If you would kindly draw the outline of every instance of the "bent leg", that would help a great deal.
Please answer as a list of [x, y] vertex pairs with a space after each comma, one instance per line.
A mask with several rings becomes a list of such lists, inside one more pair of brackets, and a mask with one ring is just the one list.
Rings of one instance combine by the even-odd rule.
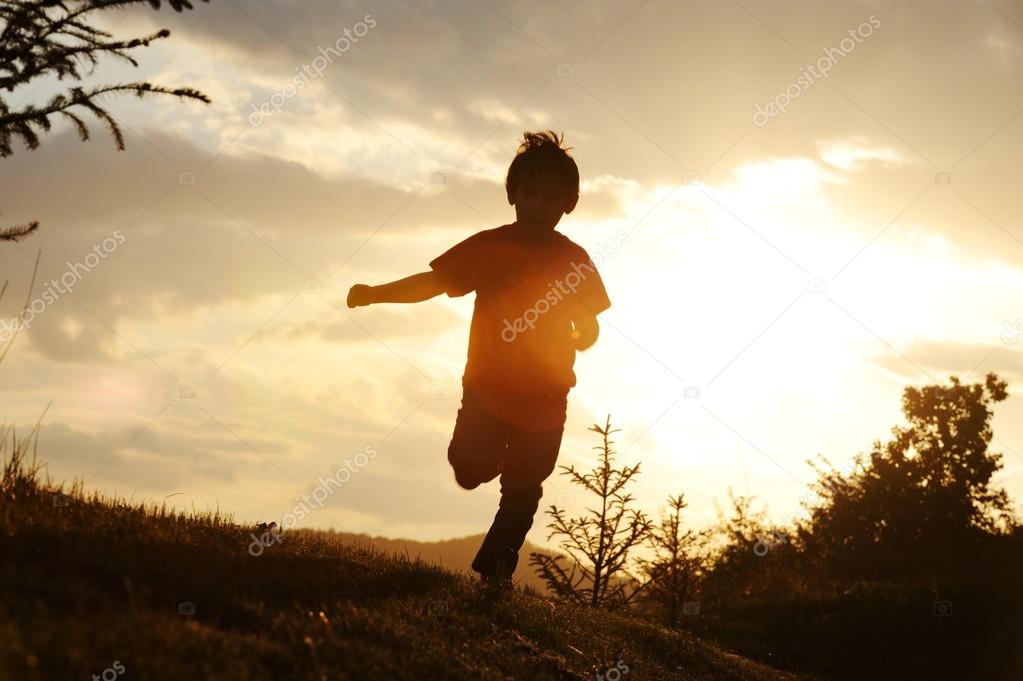
[[448, 460], [453, 469], [457, 483], [464, 489], [472, 489], [497, 477], [508, 438], [508, 425], [495, 417], [484, 409], [472, 389], [467, 387], [463, 391], [462, 404], [458, 411], [451, 441], [448, 448]]
[[542, 432], [527, 432], [516, 429], [511, 433], [501, 475], [501, 500], [493, 523], [472, 564], [474, 570], [483, 574], [496, 574], [511, 575], [518, 563], [518, 553], [532, 524], [543, 492], [542, 483], [554, 470], [564, 430], [563, 426], [555, 430]]

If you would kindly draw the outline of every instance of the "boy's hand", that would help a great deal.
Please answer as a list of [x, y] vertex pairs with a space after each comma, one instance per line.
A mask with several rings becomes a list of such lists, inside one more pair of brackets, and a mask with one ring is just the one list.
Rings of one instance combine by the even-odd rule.
[[347, 306], [350, 308], [369, 305], [373, 303], [371, 292], [372, 287], [364, 284], [354, 284], [350, 290], [347, 299]]
[[574, 330], [570, 333], [577, 351], [582, 351], [592, 346], [596, 341], [599, 334], [599, 326], [595, 315], [587, 312], [582, 312], [573, 320]]

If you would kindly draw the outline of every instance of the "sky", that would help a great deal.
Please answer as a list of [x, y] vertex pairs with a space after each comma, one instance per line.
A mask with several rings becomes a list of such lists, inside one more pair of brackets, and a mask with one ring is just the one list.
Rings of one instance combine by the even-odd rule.
[[[1019, 159], [1023, 130], [1023, 7], [1005, 0], [524, 2], [355, 2], [216, 0], [183, 14], [140, 7], [106, 12], [101, 23], [121, 38], [169, 28], [172, 36], [134, 54], [141, 65], [102, 61], [88, 83], [147, 81], [202, 89], [213, 103], [127, 97], [104, 100], [127, 136], [123, 152], [97, 121], [87, 143], [59, 122], [39, 147], [0, 161], [0, 212], [5, 225], [39, 219], [39, 233], [0, 251], [0, 280], [10, 280], [0, 317], [13, 317], [27, 297], [40, 298], [39, 310], [0, 366], [4, 419], [26, 435], [40, 418], [39, 455], [53, 480], [84, 480], [86, 488], [189, 510], [219, 509], [246, 523], [294, 515], [297, 525], [431, 541], [486, 531], [498, 503], [497, 481], [470, 492], [458, 488], [445, 455], [459, 402], [473, 296], [348, 309], [344, 299], [354, 283], [380, 284], [428, 269], [430, 260], [473, 233], [514, 221], [502, 181], [524, 130], [563, 131], [583, 178], [579, 205], [557, 228], [592, 254], [611, 299], [596, 345], [579, 354], [559, 463], [590, 469], [599, 439], [588, 427], [612, 418], [619, 464], [642, 464], [632, 488], [638, 507], [654, 515], [672, 494], [685, 493], [692, 527], [713, 523], [729, 492], [749, 494], [778, 522], [798, 512], [815, 476], [808, 461], [821, 454], [841, 469], [900, 424], [903, 389], [996, 373], [1009, 383], [1010, 398], [995, 406], [993, 450], [1005, 455], [998, 479], [1023, 513], [1023, 214]], [[545, 482], [541, 510], [554, 503], [576, 513], [592, 502], [557, 472]], [[5, 96], [11, 104], [46, 101], [62, 84], [43, 80]], [[547, 544], [546, 517], [540, 512], [528, 539]], [[42, 302], [48, 282], [66, 277], [73, 284]], [[38, 251], [41, 275], [33, 292], [27, 286]]]

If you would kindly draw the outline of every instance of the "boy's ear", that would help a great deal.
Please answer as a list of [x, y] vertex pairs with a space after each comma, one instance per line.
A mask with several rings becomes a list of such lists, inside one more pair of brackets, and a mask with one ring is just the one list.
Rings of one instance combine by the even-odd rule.
[[579, 194], [575, 194], [566, 205], [565, 214], [568, 214], [572, 212], [576, 206], [579, 198]]
[[509, 205], [514, 205], [514, 198], [510, 189], [506, 187], [506, 192]]

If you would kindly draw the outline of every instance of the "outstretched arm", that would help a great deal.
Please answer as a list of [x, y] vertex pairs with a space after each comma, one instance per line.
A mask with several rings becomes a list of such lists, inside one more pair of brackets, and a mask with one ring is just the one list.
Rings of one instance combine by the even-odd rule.
[[412, 303], [424, 301], [442, 293], [446, 290], [436, 272], [431, 270], [412, 275], [408, 277], [385, 284], [374, 286], [359, 284], [352, 286], [348, 295], [347, 304], [350, 308], [378, 303]]

